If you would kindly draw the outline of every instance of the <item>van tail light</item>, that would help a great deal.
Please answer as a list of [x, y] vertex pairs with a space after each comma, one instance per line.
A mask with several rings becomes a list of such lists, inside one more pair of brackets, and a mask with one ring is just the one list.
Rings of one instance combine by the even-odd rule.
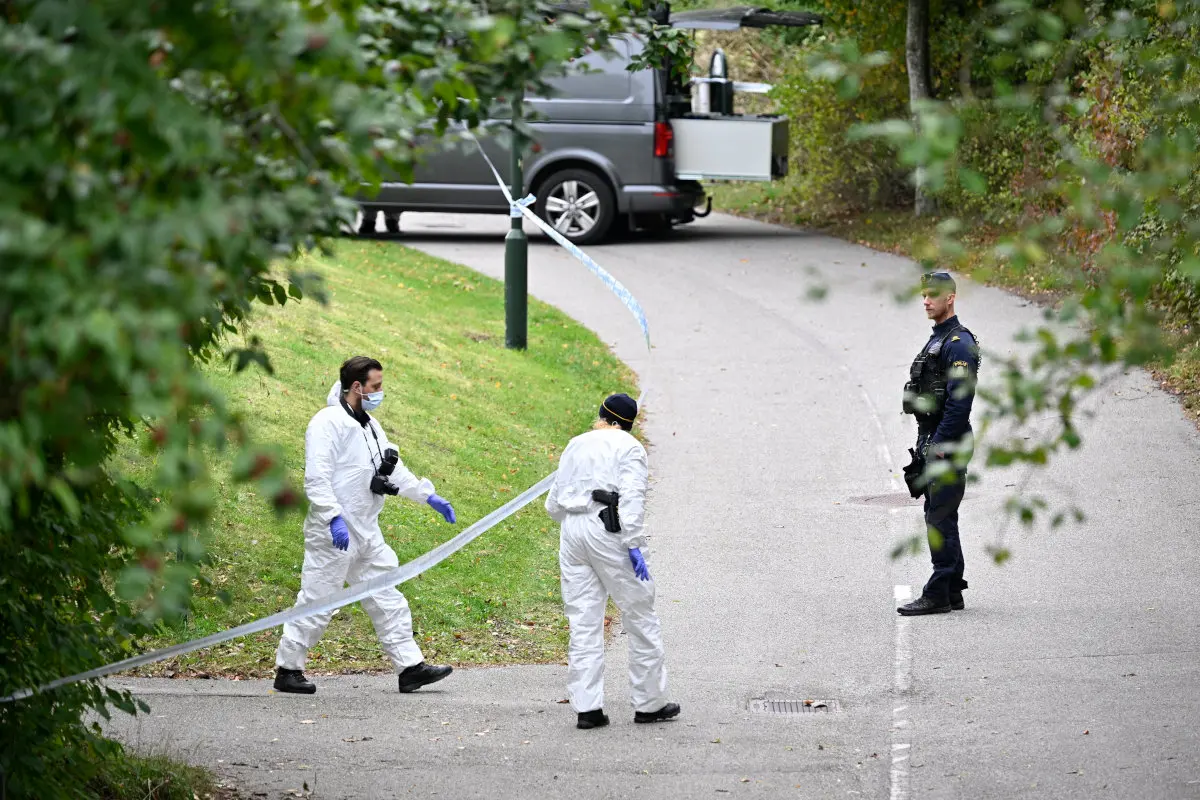
[[669, 122], [660, 121], [655, 123], [654, 138], [654, 156], [657, 158], [667, 158], [673, 156], [673, 131]]

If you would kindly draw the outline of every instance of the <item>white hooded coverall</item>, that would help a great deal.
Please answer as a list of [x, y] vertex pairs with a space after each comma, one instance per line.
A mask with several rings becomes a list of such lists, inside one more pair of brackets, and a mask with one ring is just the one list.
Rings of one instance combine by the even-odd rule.
[[[386, 497], [372, 493], [369, 484], [384, 451], [393, 446], [374, 417], [365, 428], [341, 406], [341, 384], [336, 382], [327, 399], [327, 407], [315, 414], [306, 431], [305, 491], [311, 506], [304, 521], [305, 553], [297, 604], [306, 603], [343, 588], [345, 584], [366, 581], [398, 567], [398, 556], [384, 541], [378, 521]], [[423, 654], [414, 640], [410, 610], [403, 593], [392, 587], [360, 601], [372, 621], [383, 650], [398, 673], [423, 661]], [[334, 612], [327, 612], [285, 624], [275, 660], [279, 668], [304, 670], [307, 651], [320, 640]], [[417, 478], [399, 461], [389, 477], [402, 497], [424, 503], [435, 490], [430, 480]], [[329, 522], [340, 515], [347, 525], [350, 541], [347, 551], [339, 551], [333, 543]]]
[[[603, 708], [604, 622], [607, 597], [611, 596], [620, 610], [622, 625], [629, 638], [629, 673], [634, 711], [656, 712], [668, 702], [666, 686], [667, 679], [659, 618], [654, 610], [655, 588], [654, 580], [642, 581], [635, 575], [628, 551], [634, 547], [645, 549], [647, 541], [644, 532], [644, 503], [648, 480], [647, 453], [633, 435], [616, 428], [590, 431], [574, 438], [565, 449], [545, 504], [548, 515], [561, 524], [560, 565], [562, 594], [570, 631], [568, 678], [568, 692], [573, 709], [580, 713]], [[598, 515], [604, 505], [592, 499], [593, 489], [619, 492], [620, 533], [609, 533]]]

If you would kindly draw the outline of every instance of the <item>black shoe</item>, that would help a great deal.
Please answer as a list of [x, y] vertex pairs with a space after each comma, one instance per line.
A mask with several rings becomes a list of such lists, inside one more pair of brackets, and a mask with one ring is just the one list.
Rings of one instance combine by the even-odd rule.
[[905, 616], [909, 616], [944, 613], [948, 613], [952, 610], [949, 602], [943, 603], [939, 603], [925, 596], [922, 596], [916, 600], [898, 608], [897, 609], [898, 613]]
[[950, 598], [950, 606], [952, 610], [959, 611], [965, 609], [965, 605], [964, 598], [961, 592], [956, 593], [951, 593]]
[[578, 714], [577, 729], [592, 729], [609, 725], [609, 719], [602, 709], [597, 709], [586, 712], [582, 712]]
[[678, 703], [668, 703], [658, 710], [654, 712], [635, 712], [634, 723], [650, 723], [668, 720], [679, 715], [681, 709]]
[[422, 662], [416, 665], [408, 667], [399, 674], [398, 683], [400, 693], [410, 693], [422, 687], [439, 681], [451, 674], [452, 670], [451, 666], [431, 666]]
[[360, 236], [374, 236], [376, 233], [377, 215], [381, 209], [377, 207], [366, 207], [362, 209], [362, 217], [355, 232]]
[[281, 668], [277, 668], [274, 684], [275, 691], [287, 693], [314, 694], [317, 686], [307, 680], [301, 670], [293, 670]]

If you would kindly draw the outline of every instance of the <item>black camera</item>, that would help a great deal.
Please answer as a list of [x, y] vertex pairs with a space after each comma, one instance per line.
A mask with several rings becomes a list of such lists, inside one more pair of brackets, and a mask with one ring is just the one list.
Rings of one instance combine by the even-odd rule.
[[395, 448], [389, 448], [381, 454], [381, 463], [372, 477], [369, 489], [374, 493], [380, 495], [398, 495], [399, 489], [388, 478], [392, 473], [399, 461], [398, 452]]
[[380, 474], [384, 476], [390, 476], [398, 463], [398, 451], [394, 448], [388, 448], [382, 453], [381, 458], [382, 462], [377, 471]]

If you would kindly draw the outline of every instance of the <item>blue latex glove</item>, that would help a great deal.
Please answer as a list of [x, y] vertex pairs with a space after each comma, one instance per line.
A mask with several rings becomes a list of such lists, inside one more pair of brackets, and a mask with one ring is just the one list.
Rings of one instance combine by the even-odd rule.
[[448, 501], [436, 494], [431, 494], [427, 501], [432, 508], [442, 515], [447, 522], [452, 524], [456, 522], [456, 515], [452, 506]]
[[330, 521], [330, 529], [333, 542], [336, 549], [343, 551], [348, 550], [349, 542], [349, 534], [347, 526], [340, 514]]
[[630, 548], [629, 553], [630, 559], [635, 573], [640, 580], [645, 581], [650, 580], [650, 574], [647, 566], [639, 548]]

